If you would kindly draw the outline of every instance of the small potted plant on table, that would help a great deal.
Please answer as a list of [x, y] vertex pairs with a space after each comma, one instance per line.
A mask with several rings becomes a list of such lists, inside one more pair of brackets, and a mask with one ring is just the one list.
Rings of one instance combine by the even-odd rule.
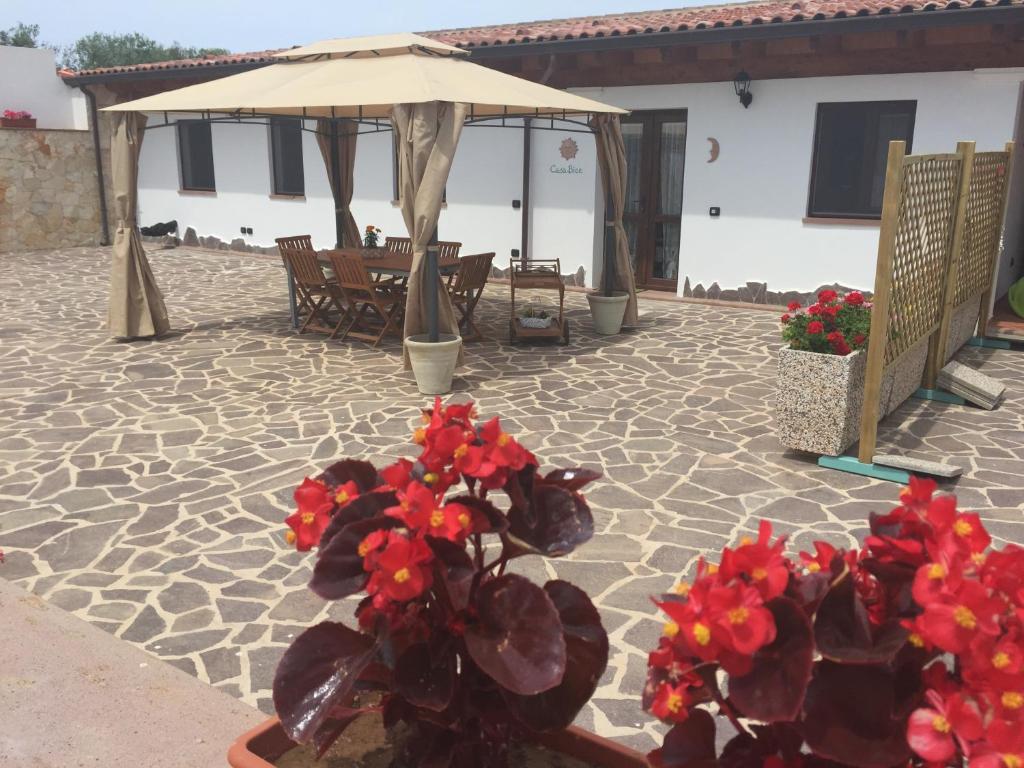
[[379, 245], [380, 235], [382, 234], [382, 230], [371, 224], [365, 228], [363, 242], [364, 247], [368, 249], [376, 249]]
[[22, 110], [19, 111], [6, 109], [0, 118], [0, 127], [5, 128], [21, 128], [34, 129], [36, 126], [36, 119], [32, 116], [30, 112]]
[[[353, 766], [367, 753], [384, 750], [396, 765], [441, 768], [506, 768], [511, 751], [541, 743], [599, 768], [643, 768], [643, 756], [569, 726], [593, 693], [606, 666], [609, 642], [597, 611], [583, 590], [557, 579], [540, 586], [507, 570], [510, 562], [527, 554], [559, 558], [591, 538], [594, 523], [581, 489], [600, 475], [587, 469], [557, 469], [541, 475], [536, 458], [502, 429], [498, 417], [476, 425], [473, 403], [441, 405], [439, 398], [413, 436], [420, 455], [379, 470], [367, 462], [344, 459], [303, 483], [294, 494], [299, 509], [287, 519], [290, 540], [301, 550], [319, 547], [310, 586], [320, 598], [338, 600], [365, 593], [356, 610], [357, 628], [326, 621], [302, 633], [285, 653], [273, 682], [273, 699], [279, 718], [243, 737], [228, 754], [234, 768], [264, 768], [301, 742], [323, 756], [352, 724], [373, 718], [388, 729], [374, 740], [362, 732]], [[508, 497], [509, 509], [501, 511], [488, 496], [500, 490]]]
[[[1024, 548], [1012, 544], [995, 551], [977, 514], [958, 511], [955, 496], [934, 496], [935, 482], [912, 477], [895, 510], [870, 517], [870, 532], [862, 548], [844, 552], [820, 541], [797, 559], [783, 555], [784, 540], [771, 541], [771, 526], [763, 520], [758, 538], [724, 550], [719, 564], [699, 563], [696, 579], [657, 600], [669, 620], [657, 648], [651, 652], [643, 707], [670, 726], [662, 747], [648, 756], [655, 768], [865, 768], [969, 766], [973, 768], [1018, 768], [1024, 764]], [[729, 720], [736, 735], [716, 749], [716, 718], [704, 705], [714, 702], [718, 721]]]

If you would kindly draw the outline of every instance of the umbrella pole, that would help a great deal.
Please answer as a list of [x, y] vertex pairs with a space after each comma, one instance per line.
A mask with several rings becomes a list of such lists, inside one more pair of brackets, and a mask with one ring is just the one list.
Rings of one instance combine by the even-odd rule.
[[615, 286], [616, 251], [616, 242], [615, 223], [612, 217], [612, 198], [609, 190], [606, 194], [604, 215], [605, 221], [605, 228], [602, 283], [604, 296], [611, 297]]
[[438, 293], [440, 286], [440, 281], [438, 263], [438, 240], [436, 227], [426, 249], [425, 279], [428, 287], [426, 293], [426, 305], [429, 343], [439, 343], [439, 324]]

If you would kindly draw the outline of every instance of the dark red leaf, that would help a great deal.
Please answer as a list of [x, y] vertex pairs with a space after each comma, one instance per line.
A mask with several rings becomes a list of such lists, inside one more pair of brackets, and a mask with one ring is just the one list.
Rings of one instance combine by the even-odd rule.
[[349, 696], [358, 677], [374, 656], [375, 643], [373, 638], [350, 629], [339, 623], [324, 622], [307, 630], [297, 637], [285, 653], [278, 666], [273, 683], [273, 703], [285, 730], [292, 739], [301, 743], [308, 743], [322, 726], [329, 730], [338, 726], [329, 724], [336, 707], [347, 705]]
[[336, 511], [322, 536], [319, 544], [321, 551], [340, 530], [352, 522], [379, 516], [387, 508], [397, 505], [398, 501], [394, 492], [386, 492], [368, 493], [360, 496]]
[[383, 516], [358, 520], [350, 523], [343, 528], [324, 546], [320, 549], [314, 566], [312, 578], [309, 585], [313, 592], [325, 599], [334, 600], [357, 594], [365, 587], [369, 575], [363, 568], [364, 558], [359, 555], [358, 548], [365, 537], [375, 530], [395, 528], [400, 522], [393, 518]]
[[508, 521], [504, 514], [493, 504], [485, 499], [467, 495], [461, 495], [447, 500], [447, 503], [459, 503], [469, 508], [473, 516], [472, 524], [470, 529], [472, 533], [503, 533], [508, 527]]
[[589, 540], [593, 533], [593, 520], [589, 507], [582, 497], [556, 485], [536, 484], [528, 507], [513, 506], [509, 513], [509, 536], [514, 543], [550, 557], [557, 557], [570, 553], [581, 544]]
[[906, 763], [911, 754], [906, 739], [906, 713], [897, 712], [897, 693], [893, 675], [882, 666], [842, 664], [822, 660], [816, 666], [814, 677], [808, 687], [805, 703], [804, 733], [808, 746], [819, 756], [858, 768], [883, 768]]
[[456, 683], [456, 659], [450, 645], [435, 657], [427, 643], [418, 643], [408, 647], [398, 658], [394, 673], [395, 691], [413, 705], [439, 712], [447, 708], [452, 700]]
[[560, 615], [567, 654], [566, 669], [562, 681], [553, 688], [532, 696], [522, 696], [502, 691], [512, 712], [523, 724], [535, 731], [560, 730], [571, 724], [580, 710], [593, 694], [607, 665], [609, 642], [598, 612], [585, 592], [565, 581], [557, 580], [546, 583], [544, 588]]
[[578, 491], [586, 485], [602, 477], [602, 473], [584, 468], [567, 468], [554, 470], [545, 475], [544, 482], [559, 486], [571, 491]]
[[702, 709], [693, 709], [685, 721], [672, 727], [664, 738], [662, 747], [648, 754], [647, 759], [654, 768], [696, 768], [715, 765], [715, 726], [714, 719], [710, 713]]
[[468, 625], [465, 634], [465, 642], [470, 655], [480, 669], [509, 691], [523, 695], [532, 695], [552, 688], [561, 682], [566, 668], [566, 647], [558, 611], [546, 592], [521, 576], [507, 574], [483, 583], [476, 592], [476, 607], [479, 622]]
[[427, 541], [439, 562], [435, 564], [435, 573], [440, 575], [454, 610], [461, 611], [467, 606], [475, 572], [472, 560], [463, 545], [459, 545], [444, 539], [427, 537]]
[[346, 459], [337, 462], [324, 470], [317, 478], [332, 487], [341, 485], [352, 480], [356, 484], [361, 494], [371, 490], [379, 485], [377, 469], [370, 462], [350, 459]]
[[749, 673], [740, 677], [729, 677], [729, 697], [747, 717], [766, 722], [794, 720], [799, 714], [808, 682], [811, 676], [814, 647], [810, 621], [799, 605], [789, 598], [778, 597], [765, 604], [774, 616], [776, 627], [776, 639], [754, 655], [753, 667]]
[[894, 619], [873, 630], [867, 611], [855, 588], [853, 577], [848, 573], [829, 590], [819, 606], [814, 623], [815, 639], [818, 651], [827, 659], [852, 664], [884, 663], [891, 661], [905, 643], [909, 633]]

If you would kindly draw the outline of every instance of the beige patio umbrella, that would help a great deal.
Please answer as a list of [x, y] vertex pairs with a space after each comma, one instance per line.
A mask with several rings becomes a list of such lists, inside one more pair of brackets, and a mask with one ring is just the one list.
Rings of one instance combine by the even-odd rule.
[[466, 121], [506, 117], [543, 117], [562, 119], [601, 114], [618, 115], [626, 111], [471, 63], [464, 51], [411, 33], [324, 41], [277, 54], [282, 63], [108, 107], [113, 111], [173, 113], [187, 112], [233, 119], [278, 115], [319, 118], [392, 121], [400, 141], [402, 211], [415, 248], [404, 332], [406, 337], [427, 332], [434, 341], [440, 333], [459, 333], [450, 301], [434, 269], [428, 269], [427, 246], [436, 229], [442, 195], [462, 126]]

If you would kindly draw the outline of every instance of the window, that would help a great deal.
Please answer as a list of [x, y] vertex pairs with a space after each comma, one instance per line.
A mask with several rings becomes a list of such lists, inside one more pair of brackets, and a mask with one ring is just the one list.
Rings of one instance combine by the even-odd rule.
[[879, 218], [881, 213], [889, 141], [904, 140], [910, 153], [916, 106], [916, 101], [884, 102], [820, 103], [818, 107], [808, 215], [814, 217]]
[[270, 125], [270, 138], [273, 175], [273, 191], [275, 195], [301, 196], [305, 195], [302, 141], [302, 120], [295, 118], [272, 118]]
[[215, 186], [211, 128], [208, 122], [193, 120], [186, 120], [178, 122], [178, 135], [182, 190], [215, 191]]

